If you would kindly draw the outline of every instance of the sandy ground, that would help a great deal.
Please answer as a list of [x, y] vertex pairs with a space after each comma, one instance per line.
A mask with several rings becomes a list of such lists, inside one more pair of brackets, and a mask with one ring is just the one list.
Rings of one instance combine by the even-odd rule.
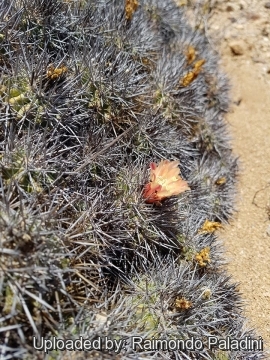
[[[245, 302], [245, 314], [248, 319], [248, 324], [255, 329], [258, 336], [262, 336], [265, 350], [270, 349], [270, 2], [259, 0], [218, 1], [213, 10], [209, 25], [209, 31], [212, 35], [214, 45], [218, 45], [222, 60], [222, 66], [228, 75], [232, 85], [231, 96], [233, 103], [231, 111], [227, 117], [229, 128], [233, 138], [232, 144], [236, 155], [240, 156], [240, 169], [238, 199], [236, 205], [237, 211], [232, 222], [220, 234], [224, 242], [228, 264], [227, 268], [234, 281], [239, 282], [239, 289]], [[270, 351], [267, 356], [270, 360]]]

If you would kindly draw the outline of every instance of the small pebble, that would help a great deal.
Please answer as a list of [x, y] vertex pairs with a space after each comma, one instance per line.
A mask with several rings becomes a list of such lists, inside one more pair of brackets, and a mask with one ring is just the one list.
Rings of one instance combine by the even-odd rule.
[[270, 9], [270, 2], [266, 2], [264, 5], [264, 6], [266, 9]]
[[242, 10], [246, 8], [246, 3], [244, 2], [239, 1], [241, 2], [239, 2], [240, 10]]
[[239, 42], [231, 42], [229, 45], [231, 50], [233, 54], [239, 56], [239, 55], [243, 55], [244, 54], [244, 50], [243, 45]]
[[244, 29], [244, 25], [242, 24], [235, 24], [234, 27], [239, 30], [240, 30]]
[[263, 36], [268, 36], [269, 34], [269, 32], [267, 28], [265, 27], [264, 27], [261, 32]]
[[229, 12], [234, 11], [234, 7], [232, 5], [228, 5], [226, 8], [226, 12], [227, 11]]
[[266, 233], [269, 237], [270, 235], [270, 223], [267, 228]]

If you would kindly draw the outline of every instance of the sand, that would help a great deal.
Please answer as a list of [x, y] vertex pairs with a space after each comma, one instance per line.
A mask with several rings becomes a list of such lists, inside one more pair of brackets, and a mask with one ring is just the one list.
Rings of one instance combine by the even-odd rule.
[[223, 240], [225, 248], [225, 257], [228, 262], [227, 269], [233, 280], [239, 283], [239, 289], [245, 304], [244, 312], [250, 326], [254, 328], [258, 336], [262, 336], [265, 350], [270, 349], [270, 40], [270, 10], [265, 5], [266, 1], [249, 1], [239, 0], [231, 2], [220, 2], [214, 7], [209, 24], [209, 32], [221, 55], [221, 66], [228, 75], [232, 87], [231, 92], [232, 106], [227, 118], [229, 129], [233, 139], [232, 144], [235, 154], [239, 156], [240, 170], [238, 190], [238, 195], [236, 203], [237, 212], [231, 222], [219, 235]]

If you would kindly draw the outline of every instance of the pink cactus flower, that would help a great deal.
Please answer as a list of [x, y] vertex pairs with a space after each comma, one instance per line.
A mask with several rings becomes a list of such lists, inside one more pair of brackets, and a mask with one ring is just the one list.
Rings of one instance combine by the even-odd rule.
[[180, 161], [161, 160], [158, 166], [154, 163], [150, 164], [151, 171], [150, 172], [150, 183], [146, 184], [144, 189], [143, 196], [146, 200], [147, 203], [157, 203], [162, 200], [168, 197], [179, 194], [185, 191], [190, 189], [186, 181], [185, 181], [180, 177], [179, 172], [180, 171], [178, 167]]

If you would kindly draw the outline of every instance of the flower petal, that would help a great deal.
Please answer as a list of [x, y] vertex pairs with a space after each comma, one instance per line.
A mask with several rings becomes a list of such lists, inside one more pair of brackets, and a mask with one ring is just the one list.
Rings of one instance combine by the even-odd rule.
[[180, 177], [179, 161], [170, 161], [165, 159], [161, 161], [158, 165], [155, 163], [150, 163], [150, 183], [146, 184], [144, 189], [143, 196], [148, 203], [153, 203], [164, 199], [171, 196], [180, 194], [180, 193], [190, 189], [186, 181]]

